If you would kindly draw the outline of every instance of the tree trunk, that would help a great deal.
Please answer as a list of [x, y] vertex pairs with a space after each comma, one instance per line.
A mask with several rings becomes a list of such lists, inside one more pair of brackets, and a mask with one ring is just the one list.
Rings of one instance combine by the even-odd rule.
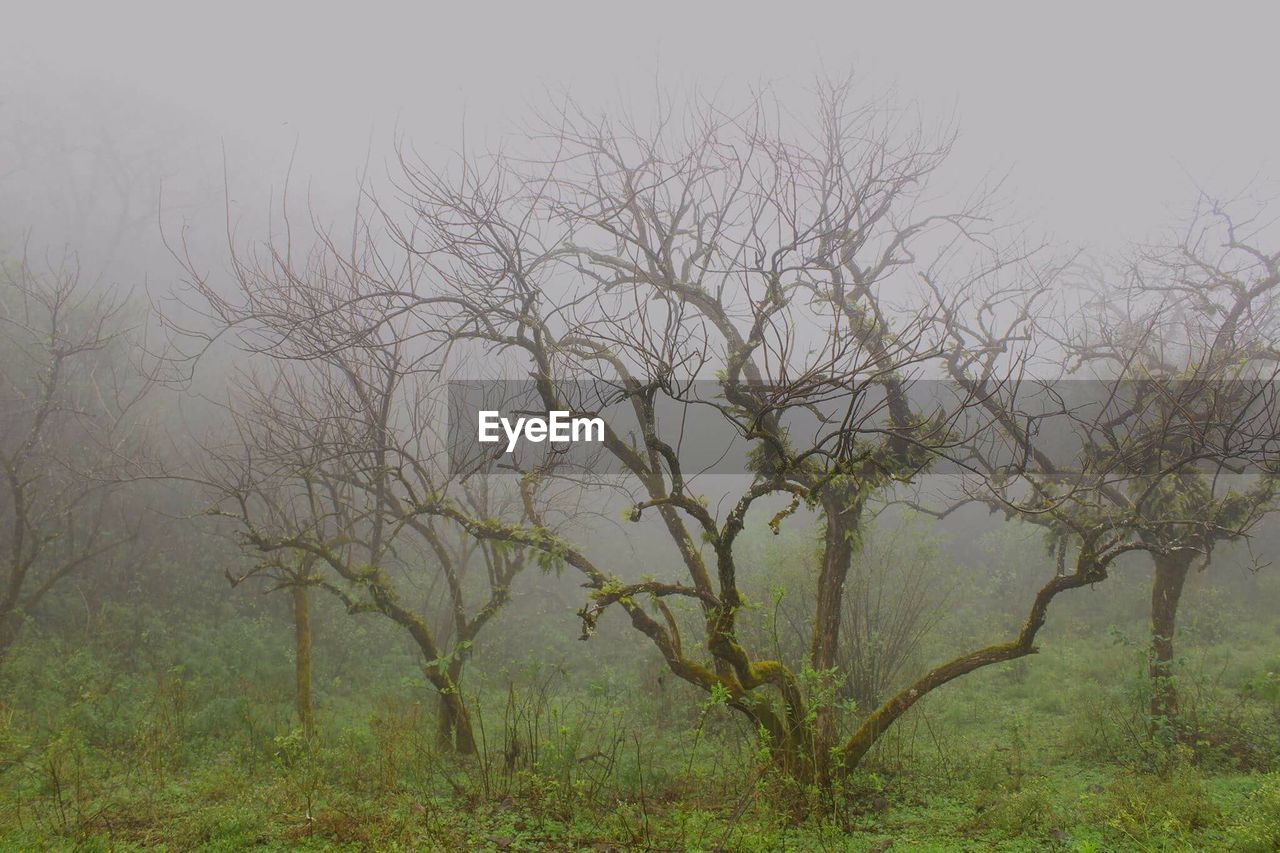
[[463, 664], [461, 657], [455, 657], [447, 667], [436, 671], [432, 680], [439, 692], [439, 710], [437, 726], [437, 747], [443, 751], [467, 755], [476, 753], [476, 744], [468, 711], [461, 695], [460, 686]]
[[1150, 713], [1154, 724], [1158, 720], [1172, 721], [1177, 715], [1178, 701], [1173, 669], [1176, 616], [1186, 578], [1195, 553], [1190, 550], [1179, 550], [1171, 553], [1154, 555], [1155, 571], [1153, 580], [1151, 609], [1152, 647], [1149, 666], [1151, 685]]
[[24, 620], [23, 614], [19, 611], [16, 605], [6, 603], [5, 605], [0, 605], [0, 662], [4, 661], [20, 633]]
[[470, 755], [476, 753], [476, 745], [473, 731], [467, 710], [457, 694], [440, 692], [439, 697], [439, 709], [437, 733], [437, 745], [442, 751]]
[[[854, 500], [851, 489], [835, 489], [824, 502], [826, 518], [823, 548], [823, 559], [818, 582], [811, 650], [811, 667], [817, 673], [829, 673], [836, 668], [843, 604], [844, 589], [855, 548], [861, 506]], [[823, 683], [823, 695], [814, 708], [814, 763], [818, 781], [821, 785], [829, 780], [830, 755], [837, 742], [835, 708], [836, 684]]]
[[296, 705], [299, 721], [307, 738], [311, 737], [314, 733], [315, 722], [312, 701], [312, 662], [311, 658], [312, 636], [309, 602], [309, 593], [306, 585], [299, 584], [292, 586], [293, 613], [295, 632], [296, 657], [295, 666]]

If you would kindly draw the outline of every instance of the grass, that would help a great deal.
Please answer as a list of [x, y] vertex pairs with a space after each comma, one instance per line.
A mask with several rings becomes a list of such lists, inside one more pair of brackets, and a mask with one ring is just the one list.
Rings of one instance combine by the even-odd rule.
[[790, 825], [758, 794], [743, 809], [658, 795], [597, 804], [553, 802], [550, 796], [527, 793], [486, 802], [471, 794], [435, 796], [405, 788], [358, 793], [322, 785], [315, 800], [301, 798], [286, 779], [265, 769], [246, 775], [244, 766], [229, 763], [201, 768], [180, 778], [96, 790], [76, 805], [72, 824], [62, 826], [48, 803], [7, 811], [3, 843], [9, 849], [140, 849], [160, 845], [181, 849], [450, 849], [823, 849], [842, 850], [905, 849], [1094, 850], [1231, 849], [1272, 850], [1280, 837], [1280, 781], [1274, 776], [1182, 772], [1175, 778], [1057, 768], [1021, 784], [981, 792], [961, 780], [948, 782], [904, 776], [888, 780], [885, 796], [840, 816]]
[[1213, 680], [1202, 683], [1190, 663], [1183, 688], [1201, 731], [1167, 746], [1149, 737], [1141, 721], [1142, 682], [1135, 652], [1113, 638], [1062, 638], [1034, 660], [995, 669], [951, 686], [926, 700], [891, 731], [833, 808], [819, 809], [757, 759], [757, 745], [734, 717], [670, 686], [660, 695], [637, 689], [614, 671], [596, 671], [588, 681], [557, 668], [532, 668], [473, 686], [485, 756], [460, 762], [435, 751], [431, 697], [410, 681], [380, 693], [330, 692], [322, 708], [323, 732], [311, 743], [290, 729], [286, 687], [274, 701], [239, 702], [197, 672], [170, 670], [161, 677], [125, 677], [86, 654], [61, 655], [49, 648], [10, 664], [8, 679], [23, 678], [27, 689], [4, 709], [0, 845], [7, 849], [436, 849], [927, 850], [1273, 850], [1280, 841], [1280, 775], [1270, 772], [1276, 732], [1274, 703], [1250, 688], [1277, 649], [1253, 648], [1245, 658], [1214, 645], [1198, 650], [1193, 663], [1212, 662]]
[[[1185, 725], [1176, 732], [1148, 725], [1143, 624], [1107, 629], [1102, 605], [1132, 614], [1145, 591], [1136, 581], [1125, 594], [1069, 603], [1053, 615], [1038, 656], [978, 672], [923, 699], [883, 738], [867, 763], [830, 802], [776, 777], [742, 719], [671, 677], [627, 634], [598, 637], [586, 657], [568, 625], [562, 638], [539, 612], [479, 649], [464, 682], [483, 749], [480, 756], [460, 761], [435, 749], [435, 699], [415, 674], [416, 658], [392, 627], [321, 610], [315, 651], [320, 734], [310, 742], [295, 731], [288, 623], [226, 611], [225, 618], [180, 619], [130, 610], [104, 614], [92, 633], [30, 632], [0, 670], [0, 849], [694, 850], [1280, 850], [1280, 634], [1266, 617], [1228, 618], [1208, 606], [1188, 614], [1177, 676]], [[962, 615], [963, 624], [946, 626], [948, 637], [989, 635], [986, 617]], [[938, 641], [919, 656], [933, 660], [949, 651]]]

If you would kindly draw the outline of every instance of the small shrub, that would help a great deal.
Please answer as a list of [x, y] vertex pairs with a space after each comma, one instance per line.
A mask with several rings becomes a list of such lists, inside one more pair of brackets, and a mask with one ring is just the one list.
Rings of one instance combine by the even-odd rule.
[[981, 812], [974, 824], [975, 828], [996, 830], [1008, 835], [1043, 834], [1062, 825], [1063, 813], [1055, 801], [1051, 791], [1044, 784], [1034, 783], [1015, 789], [1001, 787], [978, 803]]
[[1233, 848], [1243, 851], [1272, 851], [1280, 849], [1280, 774], [1268, 775], [1248, 799], [1246, 805], [1232, 820], [1229, 830]]
[[1092, 818], [1125, 837], [1143, 843], [1164, 837], [1185, 838], [1198, 831], [1218, 824], [1221, 818], [1218, 807], [1212, 802], [1196, 770], [1184, 762], [1165, 775], [1133, 774], [1119, 777], [1094, 804], [1096, 811]]

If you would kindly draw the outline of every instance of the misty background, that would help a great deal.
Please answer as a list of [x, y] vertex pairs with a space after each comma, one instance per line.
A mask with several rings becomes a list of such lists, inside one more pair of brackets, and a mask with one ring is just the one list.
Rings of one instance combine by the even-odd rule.
[[[1178, 4], [946, 4], [538, 3], [493, 5], [381, 3], [14, 3], [0, 10], [0, 258], [53, 267], [72, 257], [90, 289], [125, 294], [131, 306], [199, 323], [179, 296], [199, 268], [215, 290], [232, 285], [228, 249], [314, 223], [342, 234], [365, 193], [394, 198], [398, 148], [442, 169], [461, 151], [518, 149], [530, 111], [566, 93], [589, 111], [652, 111], [659, 93], [742, 96], [766, 88], [802, 122], [818, 77], [852, 73], [857, 94], [892, 97], [930, 125], [953, 124], [958, 140], [929, 194], [962, 197], [976, 185], [999, 186], [1000, 214], [1062, 253], [1105, 258], [1157, 233], [1184, 214], [1201, 191], [1225, 200], [1274, 196], [1280, 113], [1275, 107], [1275, 44], [1280, 8]], [[145, 729], [157, 755], [163, 739], [243, 740], [296, 776], [282, 741], [292, 729], [290, 602], [267, 584], [230, 584], [249, 564], [227, 531], [186, 523], [205, 508], [199, 497], [158, 477], [141, 484], [118, 509], [141, 528], [142, 549], [60, 589], [32, 622], [32, 650], [19, 657], [9, 681], [31, 693], [6, 705], [37, 719], [42, 706], [68, 707], [66, 726], [103, 724], [110, 743], [135, 743], [125, 723], [162, 707], [182, 723]], [[570, 767], [609, 751], [613, 730], [667, 720], [703, 735], [709, 712], [616, 614], [600, 622], [601, 638], [581, 644], [584, 585], [573, 573], [524, 571], [497, 634], [476, 640], [474, 689], [509, 711], [559, 678], [584, 693], [572, 712], [605, 720], [605, 729], [568, 748]], [[931, 522], [891, 505], [875, 519], [862, 571], [885, 588], [919, 592], [919, 632], [886, 684], [919, 662], [1020, 626], [1040, 568], [1052, 564], [1054, 543], [975, 506]], [[338, 601], [316, 595], [316, 681], [321, 711], [364, 738], [351, 754], [385, 756], [387, 728], [416, 726], [423, 694], [418, 650], [398, 629], [370, 614], [353, 620]], [[1070, 647], [1040, 682], [1021, 663], [1001, 675], [1000, 688], [1024, 699], [1050, 682], [1128, 677], [1142, 668], [1152, 570], [1135, 555], [1106, 584], [1057, 601], [1043, 637]], [[1270, 642], [1280, 588], [1269, 562], [1280, 540], [1265, 522], [1248, 543], [1223, 544], [1210, 571], [1191, 575], [1182, 625], [1204, 648]], [[741, 545], [761, 611], [750, 624], [780, 650], [803, 656], [803, 642], [776, 638], [808, 617], [782, 603], [787, 579], [815, 571], [812, 524], [778, 537], [756, 530]], [[182, 457], [185, 438], [222, 423], [209, 413], [241, 356], [228, 349], [203, 362], [196, 385], [161, 388], [147, 400], [158, 426], [152, 451], [161, 460]], [[675, 553], [651, 516], [632, 534], [618, 522], [626, 501], [581, 508], [577, 532], [591, 551], [638, 575]], [[967, 687], [939, 718], [961, 731], [981, 715], [982, 687]], [[737, 743], [736, 758], [750, 764], [753, 735], [723, 712], [706, 733]], [[136, 362], [155, 368], [166, 334], [152, 319], [133, 346]], [[1205, 655], [1200, 668], [1252, 678], [1270, 664]], [[108, 650], [39, 679], [51, 650]], [[933, 749], [949, 775], [965, 748], [959, 740]], [[676, 759], [662, 780], [681, 779], [683, 797], [700, 784]], [[733, 759], [717, 757], [700, 781], [733, 774]], [[407, 587], [428, 604], [437, 587], [414, 581]], [[1037, 711], [1056, 714], [1073, 702], [1038, 700]], [[64, 718], [27, 744], [25, 761]], [[1092, 671], [1078, 661], [1119, 651]], [[1004, 741], [991, 766], [1012, 763]], [[1026, 723], [1012, 710], [1001, 733]], [[644, 784], [644, 760], [627, 765]]]
[[[223, 147], [230, 176], [245, 175], [246, 186], [233, 185], [233, 210], [261, 211], [292, 159], [294, 185], [309, 187], [320, 198], [346, 203], [366, 162], [373, 177], [383, 176], [397, 134], [431, 157], [468, 145], [496, 145], [529, 104], [564, 88], [589, 107], [645, 103], [655, 88], [742, 89], [767, 83], [798, 93], [811, 86], [814, 74], [855, 72], [869, 94], [891, 86], [932, 121], [955, 115], [962, 133], [948, 170], [968, 181], [982, 174], [1010, 174], [1016, 206], [1063, 243], [1110, 248], [1150, 232], [1199, 182], [1228, 198], [1274, 166], [1275, 110], [1270, 108], [1272, 34], [1280, 13], [1253, 6], [1247, 25], [1227, 7], [1213, 12], [1187, 4], [1087, 4], [1051, 9], [1008, 3], [891, 8], [886, 4], [799, 4], [786, 10], [741, 4], [509, 4], [494, 9], [447, 4], [379, 4], [344, 9], [335, 4], [237, 3], [222, 5], [27, 3], [9, 6], [1, 74], [5, 126], [26, 121], [56, 129], [101, 124], [118, 138], [122, 155], [146, 156], [171, 169], [170, 180], [221, 183]], [[18, 192], [12, 162], [4, 184], [6, 216], [40, 217], [58, 188]]]

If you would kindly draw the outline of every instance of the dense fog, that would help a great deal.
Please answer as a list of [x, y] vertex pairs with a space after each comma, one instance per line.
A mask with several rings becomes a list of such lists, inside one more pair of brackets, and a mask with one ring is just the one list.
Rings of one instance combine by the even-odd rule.
[[1280, 272], [1270, 11], [1124, 6], [794, 6], [534, 4], [504, 7], [76, 4], [9, 9], [0, 75], [0, 840], [5, 849], [268, 848], [442, 849], [1276, 849], [1280, 844], [1280, 539], [1273, 524], [1280, 448]]

